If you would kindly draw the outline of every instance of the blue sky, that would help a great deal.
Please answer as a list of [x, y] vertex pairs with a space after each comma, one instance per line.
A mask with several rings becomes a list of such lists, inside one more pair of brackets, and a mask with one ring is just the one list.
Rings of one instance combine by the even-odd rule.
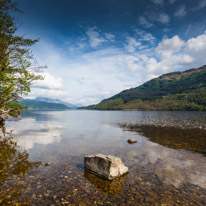
[[18, 0], [19, 8], [23, 10], [25, 14], [15, 14], [21, 26], [18, 31], [18, 34], [26, 34], [26, 37], [35, 38], [41, 38], [40, 42], [33, 46], [32, 50], [36, 58], [41, 66], [47, 64], [48, 68], [43, 73], [45, 80], [40, 82], [34, 82], [29, 98], [33, 98], [37, 96], [44, 96], [61, 99], [68, 102], [75, 104], [79, 103], [85, 105], [94, 104], [119, 92], [125, 89], [137, 86], [153, 78], [165, 73], [175, 71], [181, 71], [206, 64], [205, 56], [206, 52], [206, 0], [95, 0]]

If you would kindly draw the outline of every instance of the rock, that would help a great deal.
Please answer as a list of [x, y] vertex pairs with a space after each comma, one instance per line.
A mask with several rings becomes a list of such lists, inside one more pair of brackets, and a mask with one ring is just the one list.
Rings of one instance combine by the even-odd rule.
[[128, 143], [131, 144], [133, 144], [137, 142], [137, 140], [133, 139], [128, 139]]
[[50, 163], [45, 163], [45, 166], [48, 167], [50, 166]]
[[123, 164], [120, 158], [114, 156], [108, 155], [98, 154], [96, 155], [86, 156], [84, 157], [84, 161], [85, 169], [92, 173], [93, 173], [101, 177], [106, 179], [111, 180], [117, 177], [119, 177], [127, 173], [128, 172], [128, 168]]

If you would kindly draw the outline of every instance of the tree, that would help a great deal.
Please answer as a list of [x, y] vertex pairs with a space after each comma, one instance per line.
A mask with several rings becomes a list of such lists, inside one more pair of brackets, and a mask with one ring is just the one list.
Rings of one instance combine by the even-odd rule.
[[16, 24], [15, 19], [10, 13], [12, 11], [17, 12], [21, 12], [17, 7], [15, 3], [12, 2], [12, 0], [0, 0], [0, 113], [1, 115], [0, 120], [4, 122], [5, 115], [3, 114], [7, 114], [13, 110], [19, 110], [20, 106], [19, 104], [17, 107], [11, 106], [11, 102], [17, 101], [19, 97], [23, 95], [27, 95], [30, 91], [31, 83], [35, 80], [42, 79], [42, 76], [35, 74], [31, 68], [35, 63], [30, 47], [34, 44], [40, 40], [38, 39], [28, 39], [23, 36], [17, 36], [16, 32], [18, 28]]

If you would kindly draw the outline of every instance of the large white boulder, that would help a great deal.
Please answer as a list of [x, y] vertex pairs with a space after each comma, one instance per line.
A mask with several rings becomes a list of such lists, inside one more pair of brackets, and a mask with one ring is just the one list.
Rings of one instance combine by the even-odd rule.
[[107, 179], [111, 180], [117, 177], [119, 177], [127, 173], [128, 171], [128, 167], [125, 166], [119, 157], [117, 157], [109, 155], [98, 154], [96, 155], [85, 156], [84, 158], [84, 162], [85, 168], [86, 169], [92, 173], [104, 178]]

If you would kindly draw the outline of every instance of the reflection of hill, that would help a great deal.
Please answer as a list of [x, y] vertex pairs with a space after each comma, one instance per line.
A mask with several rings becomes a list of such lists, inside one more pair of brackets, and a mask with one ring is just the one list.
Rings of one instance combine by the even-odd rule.
[[128, 126], [122, 126], [125, 127], [131, 131], [135, 131], [142, 134], [146, 137], [151, 141], [159, 144], [165, 146], [176, 149], [183, 149], [191, 151], [202, 151], [206, 150], [206, 130], [194, 128], [192, 129], [185, 129], [173, 127], [163, 127], [151, 125], [132, 125]]
[[106, 180], [99, 177], [85, 170], [84, 173], [84, 177], [90, 182], [98, 189], [110, 195], [116, 195], [120, 192], [121, 192], [122, 187], [127, 176], [127, 173], [125, 176], [118, 178], [116, 178], [112, 181]]
[[[1, 187], [0, 195], [0, 204], [3, 205], [18, 205], [18, 197], [20, 197], [27, 184], [27, 182], [25, 176], [32, 169], [39, 166], [42, 163], [38, 162], [32, 162], [28, 160], [29, 156], [29, 155], [26, 151], [22, 152], [18, 151], [18, 148], [16, 143], [11, 136], [8, 135], [4, 136], [5, 132], [5, 128], [1, 128], [0, 143], [0, 189]], [[20, 202], [24, 201], [21, 198]]]

